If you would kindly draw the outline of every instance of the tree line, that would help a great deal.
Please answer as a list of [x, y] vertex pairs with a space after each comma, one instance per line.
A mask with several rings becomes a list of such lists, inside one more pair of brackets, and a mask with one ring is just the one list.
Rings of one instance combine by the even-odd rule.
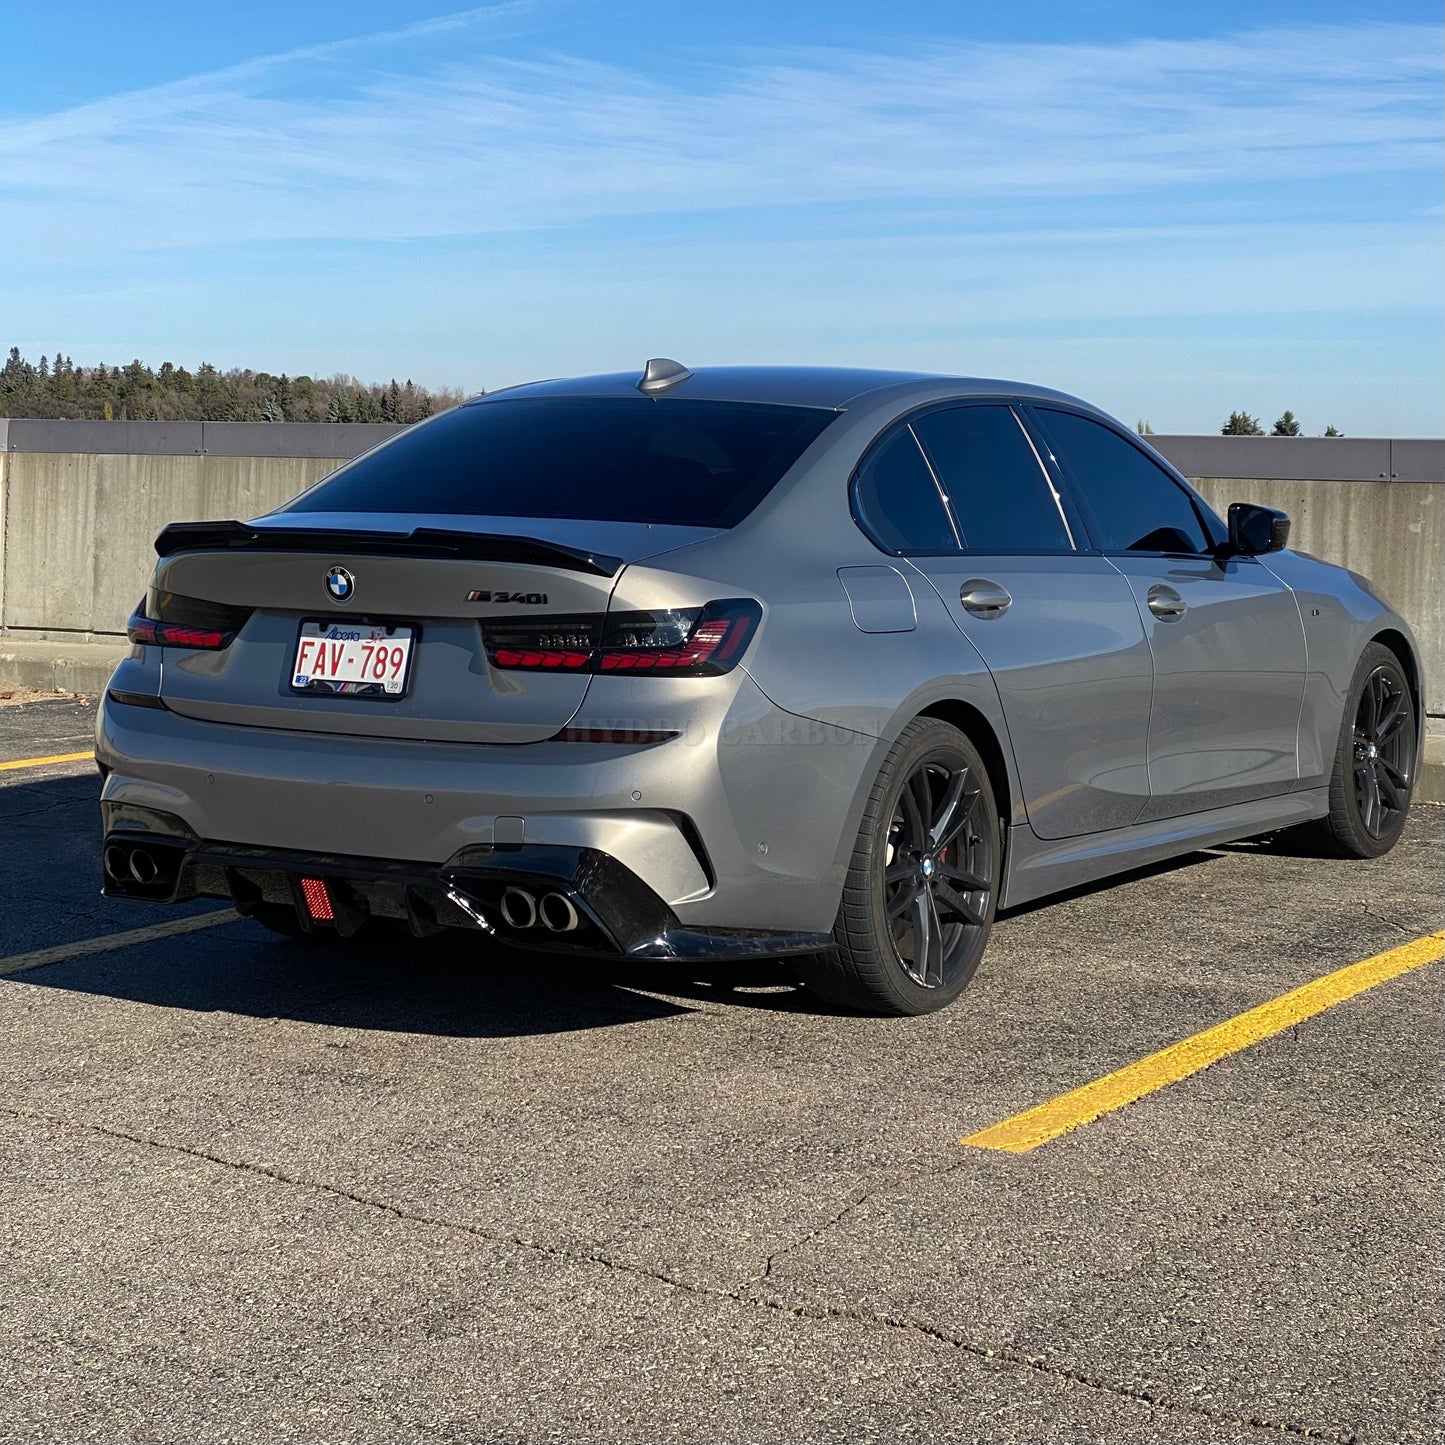
[[[1221, 429], [1221, 435], [1261, 436], [1266, 434], [1257, 418], [1243, 411], [1233, 411]], [[1280, 437], [1296, 437], [1302, 434], [1301, 426], [1292, 411], [1286, 409], [1274, 423], [1269, 435]], [[1344, 435], [1332, 425], [1328, 425], [1322, 435], [1326, 437], [1339, 437]]]
[[206, 362], [192, 370], [167, 361], [155, 369], [137, 359], [123, 366], [75, 366], [70, 357], [59, 353], [32, 363], [14, 346], [0, 370], [0, 417], [114, 420], [310, 422], [414, 422], [458, 404], [463, 392], [449, 388], [430, 390], [411, 381], [367, 384], [343, 373], [324, 379], [234, 368], [224, 371]]
[[[1222, 435], [1261, 436], [1266, 434], [1257, 417], [1242, 411], [1234, 411], [1220, 430]], [[1277, 418], [1269, 435], [1280, 437], [1296, 437], [1302, 435], [1301, 425], [1292, 411], [1286, 410]], [[1136, 423], [1136, 432], [1142, 436], [1154, 435], [1154, 430], [1148, 422], [1142, 419]], [[1345, 434], [1329, 424], [1321, 435], [1325, 437], [1341, 437]]]

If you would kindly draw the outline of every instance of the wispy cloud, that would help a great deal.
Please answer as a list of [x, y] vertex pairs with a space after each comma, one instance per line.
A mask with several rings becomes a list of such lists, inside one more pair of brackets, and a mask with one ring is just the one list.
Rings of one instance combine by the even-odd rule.
[[489, 235], [531, 228], [574, 228], [597, 219], [853, 204], [863, 214], [919, 202], [952, 207], [960, 219], [998, 200], [1130, 196], [1267, 179], [1277, 184], [1438, 167], [1442, 30], [1425, 24], [1306, 27], [1202, 41], [1148, 41], [1086, 46], [962, 44], [869, 53], [818, 48], [679, 60], [664, 76], [555, 55], [527, 61], [499, 58], [489, 42], [536, 18], [542, 0], [513, 0], [386, 33], [292, 51], [49, 116], [0, 126], [0, 224], [17, 253], [46, 258], [99, 234], [112, 251], [338, 238], [352, 241]]
[[[1441, 382], [1440, 303], [1441, 26], [1299, 26], [1198, 40], [1073, 45], [880, 42], [876, 48], [716, 49], [605, 65], [584, 57], [578, 0], [506, 0], [393, 30], [283, 52], [53, 114], [0, 122], [0, 309], [14, 340], [36, 354], [60, 344], [79, 359], [150, 356], [491, 386], [533, 375], [608, 368], [660, 352], [704, 361], [816, 360], [1035, 376], [1167, 427], [1209, 426], [1244, 402], [1319, 414], [1353, 432], [1439, 432]], [[572, 54], [538, 48], [564, 34]]]

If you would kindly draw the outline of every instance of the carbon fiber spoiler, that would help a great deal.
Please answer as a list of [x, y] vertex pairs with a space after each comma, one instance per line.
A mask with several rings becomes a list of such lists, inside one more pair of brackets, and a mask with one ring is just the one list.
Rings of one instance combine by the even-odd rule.
[[623, 564], [623, 559], [530, 537], [437, 528], [417, 528], [408, 533], [317, 527], [257, 527], [234, 521], [171, 523], [155, 539], [156, 554], [163, 558], [184, 552], [244, 549], [279, 551], [432, 557], [531, 564], [607, 577], [615, 576]]

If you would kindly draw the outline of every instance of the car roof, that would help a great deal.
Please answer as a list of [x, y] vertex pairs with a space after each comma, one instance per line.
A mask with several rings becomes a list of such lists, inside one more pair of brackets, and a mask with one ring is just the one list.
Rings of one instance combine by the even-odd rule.
[[[870, 395], [886, 391], [905, 405], [914, 391], [921, 402], [943, 396], [1002, 396], [1067, 402], [1093, 411], [1097, 408], [1065, 393], [1016, 381], [904, 371], [834, 367], [772, 366], [701, 367], [653, 396], [657, 397], [761, 403], [842, 409]], [[640, 370], [534, 382], [502, 389], [471, 399], [466, 405], [488, 404], [494, 401], [556, 397], [637, 397]]]

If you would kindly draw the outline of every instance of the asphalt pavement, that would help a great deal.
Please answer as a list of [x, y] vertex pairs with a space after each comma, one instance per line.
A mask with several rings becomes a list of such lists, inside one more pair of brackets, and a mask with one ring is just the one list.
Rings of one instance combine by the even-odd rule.
[[[720, 980], [494, 951], [472, 936], [361, 947], [288, 942], [203, 900], [176, 911], [100, 899], [97, 775], [84, 759], [0, 772], [0, 1441], [994, 1442], [1441, 1441], [1442, 963], [1416, 967], [1025, 1154], [968, 1147], [960, 1139], [1324, 975], [1445, 928], [1445, 810], [1418, 808], [1394, 853], [1368, 865], [1320, 860], [1283, 843], [1220, 848], [1002, 918], [975, 982], [956, 1008], [922, 1020], [874, 1020], [826, 1013], [776, 968]], [[67, 701], [0, 708], [0, 764], [87, 750], [91, 710]]]

